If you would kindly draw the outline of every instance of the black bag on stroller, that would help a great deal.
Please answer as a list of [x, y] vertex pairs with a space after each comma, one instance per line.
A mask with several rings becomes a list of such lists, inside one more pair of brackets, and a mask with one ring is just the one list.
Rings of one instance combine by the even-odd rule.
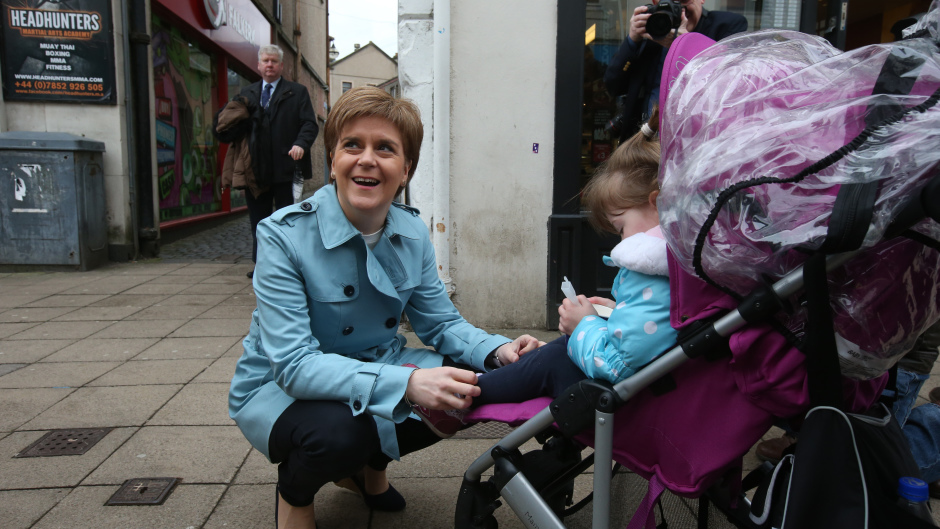
[[782, 527], [786, 529], [829, 529], [834, 527], [883, 528], [917, 528], [936, 527], [932, 523], [899, 506], [897, 488], [901, 477], [919, 477], [920, 473], [901, 428], [885, 405], [880, 402], [862, 415], [843, 412], [839, 391], [839, 367], [834, 338], [823, 254], [817, 254], [803, 265], [810, 325], [807, 336], [817, 345], [808, 352], [809, 387], [814, 407], [806, 414], [794, 454], [786, 455], [759, 487], [751, 504], [751, 520], [757, 528]]

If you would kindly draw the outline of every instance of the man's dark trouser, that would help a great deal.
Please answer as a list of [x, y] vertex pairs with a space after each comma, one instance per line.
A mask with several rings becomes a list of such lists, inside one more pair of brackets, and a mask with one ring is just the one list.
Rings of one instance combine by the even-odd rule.
[[293, 191], [293, 182], [288, 182], [272, 184], [267, 191], [254, 198], [250, 191], [246, 190], [245, 194], [249, 215], [250, 224], [253, 243], [252, 258], [253, 262], [257, 262], [257, 244], [256, 229], [259, 222], [270, 215], [277, 210], [290, 205], [294, 204]]

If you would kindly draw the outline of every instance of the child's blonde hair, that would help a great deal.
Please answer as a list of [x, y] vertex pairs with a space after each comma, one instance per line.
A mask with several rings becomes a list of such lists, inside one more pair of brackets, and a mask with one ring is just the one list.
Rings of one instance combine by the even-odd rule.
[[617, 231], [607, 218], [606, 213], [622, 210], [648, 203], [651, 193], [659, 189], [658, 176], [660, 161], [660, 145], [657, 134], [659, 121], [658, 107], [654, 107], [651, 117], [642, 130], [621, 144], [604, 163], [599, 166], [583, 190], [582, 201], [588, 210], [588, 220], [597, 231], [605, 231], [617, 234]]

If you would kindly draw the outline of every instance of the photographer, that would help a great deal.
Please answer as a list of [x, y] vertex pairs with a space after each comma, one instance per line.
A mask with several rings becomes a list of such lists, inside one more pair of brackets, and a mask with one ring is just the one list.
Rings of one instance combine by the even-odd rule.
[[[660, 78], [666, 53], [673, 40], [679, 35], [692, 31], [701, 33], [717, 41], [727, 36], [747, 30], [747, 20], [740, 14], [721, 11], [706, 11], [703, 6], [705, 0], [652, 0], [653, 4], [636, 7], [630, 21], [629, 35], [609, 64], [603, 80], [612, 97], [621, 96], [621, 113], [614, 120], [621, 120], [620, 139], [632, 136], [649, 117], [652, 103], [658, 100]], [[653, 22], [648, 21], [653, 16]]]

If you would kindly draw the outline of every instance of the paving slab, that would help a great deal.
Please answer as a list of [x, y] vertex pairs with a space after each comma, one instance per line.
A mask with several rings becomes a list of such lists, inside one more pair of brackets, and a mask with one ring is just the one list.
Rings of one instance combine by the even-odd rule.
[[185, 319], [173, 319], [171, 320], [156, 320], [143, 324], [137, 321], [119, 321], [95, 334], [94, 338], [162, 338], [167, 336], [187, 322]]
[[250, 318], [221, 319], [197, 318], [189, 321], [174, 331], [170, 336], [171, 338], [194, 337], [212, 337], [245, 336], [248, 332], [250, 324]]
[[18, 370], [29, 365], [30, 364], [0, 363], [0, 377], [4, 377], [3, 376]]
[[179, 294], [171, 296], [163, 300], [161, 304], [167, 306], [183, 306], [187, 305], [202, 306], [214, 306], [226, 300], [229, 296], [225, 294], [217, 294], [212, 293], [208, 294]]
[[148, 307], [168, 297], [168, 295], [129, 294], [118, 294], [120, 295], [109, 296], [104, 298], [89, 305], [91, 307], [138, 307], [143, 308]]
[[105, 294], [97, 294], [93, 295], [48, 295], [25, 305], [27, 307], [83, 307], [102, 300], [109, 296]]
[[179, 293], [182, 295], [221, 294], [234, 294], [239, 292], [245, 288], [246, 283], [220, 283], [204, 282], [189, 287]]
[[0, 338], [7, 338], [15, 335], [42, 324], [39, 322], [27, 322], [25, 323], [0, 323]]
[[35, 363], [12, 373], [0, 377], [0, 388], [64, 388], [79, 387], [120, 365], [120, 362], [75, 362], [57, 363], [49, 362], [47, 363]]
[[240, 468], [233, 482], [237, 484], [275, 484], [278, 478], [277, 469], [277, 465], [269, 462], [265, 456], [258, 450], [251, 448], [250, 453]]
[[70, 493], [71, 489], [67, 488], [51, 488], [47, 489], [0, 491], [0, 520], [3, 520], [5, 529], [28, 529], [38, 520]]
[[214, 362], [197, 376], [192, 382], [197, 383], [219, 382], [220, 383], [230, 384], [235, 372], [235, 368], [237, 363], [237, 357], [233, 357], [223, 356]]
[[151, 279], [148, 283], [153, 284], [166, 284], [189, 285], [193, 285], [213, 276], [209, 275], [198, 276], [176, 275], [161, 275]]
[[82, 340], [71, 342], [60, 350], [42, 358], [42, 362], [76, 362], [99, 361], [127, 361], [160, 340], [157, 338], [87, 338]]
[[[237, 285], [241, 288], [251, 284], [251, 279], [247, 278], [244, 273], [240, 275], [232, 274], [227, 274], [223, 275], [221, 273], [207, 278], [200, 282], [206, 284], [220, 284]], [[247, 272], [251, 268], [246, 268], [245, 272]]]
[[57, 388], [52, 389], [25, 388], [21, 389], [0, 389], [0, 407], [3, 411], [0, 415], [0, 432], [9, 432], [18, 428], [73, 392], [75, 389]]
[[228, 399], [229, 383], [192, 383], [187, 385], [159, 410], [146, 424], [150, 426], [155, 425], [231, 425], [235, 424], [228, 414]]
[[47, 297], [49, 296], [45, 294], [24, 294], [21, 290], [16, 290], [16, 294], [3, 293], [5, 294], [0, 297], [0, 308], [5, 308], [24, 307]]
[[22, 307], [6, 310], [0, 312], [0, 323], [12, 323], [43, 322], [50, 321], [65, 314], [78, 310], [77, 307], [56, 307], [30, 308]]
[[79, 388], [69, 395], [19, 428], [21, 430], [135, 426], [141, 426], [180, 389], [181, 385], [150, 385], [146, 386], [92, 387]]
[[251, 315], [255, 308], [255, 305], [231, 305], [223, 302], [199, 315], [200, 318], [227, 319], [239, 319], [250, 323]]
[[254, 308], [257, 304], [257, 300], [252, 289], [249, 287], [240, 293], [232, 296], [226, 299], [225, 304], [240, 305], [248, 305]]
[[167, 275], [215, 275], [231, 268], [234, 265], [228, 264], [198, 263], [193, 263], [167, 273]]
[[251, 447], [236, 426], [147, 426], [142, 428], [83, 481], [81, 485], [118, 484], [132, 477], [180, 477], [186, 482], [205, 483], [230, 483], [236, 472], [246, 458]]
[[187, 285], [176, 283], [145, 283], [124, 291], [125, 294], [167, 295], [171, 295], [176, 294], [185, 289]]
[[128, 361], [118, 366], [87, 384], [89, 386], [129, 386], [153, 384], [186, 384], [203, 371], [214, 361], [210, 359], [177, 359], [173, 360], [148, 360], [144, 361], [134, 360]]
[[209, 307], [205, 305], [166, 305], [159, 303], [154, 305], [126, 317], [125, 320], [136, 321], [165, 320], [170, 320], [184, 318], [194, 318], [207, 311]]
[[[45, 322], [30, 326], [30, 328], [9, 336], [9, 338], [15, 340], [44, 339], [80, 339], [85, 338], [102, 330], [116, 323], [113, 321], [70, 321], [68, 322]], [[8, 325], [17, 325], [15, 324], [5, 324]]]
[[156, 276], [139, 275], [129, 276], [118, 276], [106, 275], [101, 279], [81, 285], [61, 292], [66, 295], [73, 294], [117, 294], [146, 282]]
[[42, 457], [17, 458], [13, 457], [48, 432], [44, 431], [14, 432], [0, 441], [0, 475], [4, 476], [0, 483], [0, 490], [73, 487], [79, 484], [137, 430], [133, 428], [119, 428], [109, 432], [84, 454]]
[[[109, 506], [103, 505], [119, 487], [115, 486], [85, 486], [76, 488], [37, 523], [32, 529], [97, 528], [142, 529], [169, 528], [187, 529], [201, 527], [212, 511], [225, 489], [223, 485], [183, 484], [177, 486], [168, 497], [163, 505], [125, 506]], [[145, 477], [174, 477], [172, 476], [141, 476]]]
[[109, 268], [101, 269], [103, 272], [112, 273], [117, 273], [125, 275], [133, 275], [137, 274], [144, 275], [164, 275], [186, 266], [186, 263], [171, 263], [161, 262], [157, 259], [149, 259], [130, 263], [113, 263]]
[[244, 353], [243, 339], [239, 339], [224, 355], [224, 357], [231, 357], [237, 359], [241, 357]]
[[161, 340], [141, 353], [135, 360], [174, 359], [181, 358], [218, 358], [228, 351], [231, 347], [240, 342], [243, 337], [229, 336], [223, 337], [167, 338]]
[[90, 321], [103, 320], [117, 321], [125, 318], [137, 312], [142, 310], [142, 307], [125, 306], [117, 307], [89, 307], [85, 306], [53, 319], [53, 321]]
[[[270, 485], [236, 485], [229, 488], [210, 518], [203, 529], [215, 529], [239, 527], [274, 527], [275, 486]], [[383, 527], [379, 525], [370, 525], [371, 514], [358, 495], [329, 484], [322, 488], [315, 499], [316, 516], [318, 529], [365, 529]], [[434, 526], [422, 524], [416, 527], [429, 528]]]
[[0, 362], [31, 363], [48, 357], [58, 351], [74, 343], [76, 340], [0, 340]]

